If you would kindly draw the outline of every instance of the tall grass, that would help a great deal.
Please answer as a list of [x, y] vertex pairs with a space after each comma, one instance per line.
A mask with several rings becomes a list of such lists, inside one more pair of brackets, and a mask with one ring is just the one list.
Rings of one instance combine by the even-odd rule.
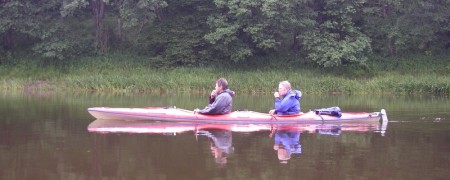
[[[339, 75], [331, 69], [304, 67], [283, 67], [278, 64], [274, 67], [254, 68], [187, 67], [175, 68], [154, 68], [144, 59], [135, 58], [129, 61], [128, 56], [116, 56], [112, 57], [92, 58], [81, 59], [75, 62], [57, 65], [45, 65], [38, 61], [20, 60], [13, 64], [0, 65], [0, 90], [47, 90], [80, 91], [123, 92], [144, 93], [169, 93], [173, 92], [194, 93], [209, 93], [214, 87], [215, 80], [221, 77], [227, 78], [231, 89], [239, 93], [251, 94], [272, 93], [276, 90], [279, 82], [285, 80], [289, 80], [294, 88], [309, 94], [403, 94], [450, 94], [450, 79], [446, 70], [450, 66], [448, 61], [428, 60], [433, 64], [427, 64], [427, 68], [421, 68], [422, 60], [405, 60], [391, 61], [384, 60], [374, 61], [369, 65], [368, 75], [360, 76], [361, 72], [350, 68], [338, 71], [339, 73], [346, 72]], [[416, 65], [410, 61], [418, 61]]]

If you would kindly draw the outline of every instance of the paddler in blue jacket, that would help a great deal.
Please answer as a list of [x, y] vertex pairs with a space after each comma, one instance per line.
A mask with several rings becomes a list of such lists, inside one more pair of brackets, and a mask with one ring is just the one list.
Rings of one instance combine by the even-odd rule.
[[299, 114], [301, 109], [299, 100], [301, 99], [302, 95], [301, 91], [291, 89], [291, 84], [287, 81], [283, 81], [279, 83], [278, 92], [274, 93], [275, 100], [274, 105], [275, 109], [270, 110], [269, 113], [272, 114], [283, 115]]
[[197, 109], [194, 110], [194, 113], [209, 114], [226, 114], [231, 112], [232, 110], [232, 98], [235, 94], [235, 92], [228, 89], [228, 83], [226, 79], [225, 78], [221, 78], [216, 81], [215, 90], [212, 91], [210, 96], [209, 97], [209, 105], [205, 107], [205, 108], [201, 110]]

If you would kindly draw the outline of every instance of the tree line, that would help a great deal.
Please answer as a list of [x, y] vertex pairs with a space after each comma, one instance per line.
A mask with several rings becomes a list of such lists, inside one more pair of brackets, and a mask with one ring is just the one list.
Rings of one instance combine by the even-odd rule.
[[228, 62], [241, 63], [253, 58], [274, 55], [279, 57], [296, 55], [299, 61], [307, 61], [325, 67], [330, 67], [365, 63], [370, 55], [395, 56], [412, 53], [431, 54], [448, 51], [450, 47], [450, 0], [261, 0], [32, 0], [0, 0], [0, 58], [22, 53], [63, 61], [74, 60], [84, 56], [99, 55], [120, 52], [146, 57], [152, 62], [164, 66], [199, 65]]

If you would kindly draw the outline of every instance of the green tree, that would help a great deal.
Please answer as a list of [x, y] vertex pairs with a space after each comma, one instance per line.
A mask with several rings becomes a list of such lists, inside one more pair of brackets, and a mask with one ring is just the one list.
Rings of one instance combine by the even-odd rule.
[[389, 55], [397, 55], [412, 52], [429, 52], [434, 48], [442, 49], [446, 44], [450, 43], [450, 1], [446, 0], [418, 0], [412, 1], [390, 0], [373, 0], [366, 3], [366, 16], [362, 19], [365, 21], [364, 30], [373, 40], [373, 46], [375, 51], [381, 53]]
[[410, 1], [394, 0], [217, 0], [72, 0], [0, 0], [0, 57], [8, 51], [17, 52], [34, 53], [47, 58], [66, 60], [93, 54], [101, 55], [114, 51], [147, 56], [150, 62], [160, 66], [203, 65], [219, 62], [245, 62], [253, 57], [276, 56], [280, 57], [296, 54], [299, 60], [309, 59], [314, 63], [327, 67], [364, 63], [373, 50], [374, 54], [400, 55], [412, 52], [422, 52], [428, 54], [444, 50], [450, 45], [450, 0], [416, 0]]
[[217, 9], [217, 11], [209, 16], [208, 20], [208, 24], [211, 30], [205, 35], [205, 39], [211, 44], [213, 51], [218, 53], [220, 59], [230, 59], [235, 62], [242, 61], [255, 55], [261, 55], [272, 52], [276, 52], [284, 48], [283, 44], [298, 45], [295, 35], [304, 27], [312, 23], [310, 16], [314, 14], [306, 8], [301, 8], [309, 1], [273, 0], [215, 0], [214, 3]]
[[[5, 0], [0, 2], [0, 16], [2, 17], [0, 20], [0, 32], [3, 38], [3, 47], [6, 49], [11, 49], [15, 46], [20, 46], [32, 44], [33, 39], [39, 39], [44, 36], [45, 36], [48, 29], [52, 29], [54, 27], [49, 27], [47, 22], [52, 20], [55, 15], [53, 9], [57, 7], [58, 1], [55, 0], [51, 1], [36, 1], [14, 0]], [[17, 41], [18, 45], [14, 45]]]
[[208, 53], [208, 48], [205, 41], [202, 37], [207, 29], [206, 20], [209, 13], [215, 10], [211, 8], [210, 1], [194, 0], [179, 1], [177, 0], [167, 0], [168, 7], [164, 8], [161, 14], [161, 18], [151, 26], [147, 26], [143, 31], [148, 35], [140, 41], [145, 47], [145, 51], [146, 55], [151, 56], [150, 60], [153, 65], [160, 66], [172, 67], [188, 65], [208, 64], [213, 57], [213, 55]]
[[[89, 29], [93, 31], [92, 39], [93, 49], [101, 53], [107, 53], [113, 44], [114, 44], [116, 48], [122, 48], [125, 46], [115, 45], [124, 43], [133, 46], [139, 43], [139, 38], [146, 33], [142, 31], [143, 28], [152, 24], [155, 19], [161, 18], [161, 9], [167, 6], [166, 1], [156, 0], [119, 0], [115, 1], [103, 0], [67, 0], [61, 11], [62, 16], [72, 18], [80, 15], [84, 17], [91, 11], [92, 26]], [[81, 19], [86, 21], [86, 18]]]
[[68, 56], [74, 56], [79, 55], [74, 50], [80, 48], [75, 48], [80, 41], [73, 36], [71, 36], [70, 29], [66, 22], [60, 15], [59, 10], [62, 5], [61, 1], [56, 0], [38, 1], [12, 0], [7, 1], [1, 1], [0, 12], [1, 19], [0, 20], [0, 33], [3, 38], [3, 45], [4, 49], [11, 50], [16, 47], [26, 51], [26, 48], [30, 48], [36, 53], [45, 57], [56, 58], [62, 59]]
[[299, 35], [310, 59], [325, 67], [330, 67], [348, 64], [362, 64], [368, 59], [367, 56], [371, 51], [371, 39], [362, 32], [361, 32], [359, 27], [357, 27], [355, 21], [357, 14], [361, 13], [363, 5], [363, 2], [350, 0], [326, 0], [322, 1], [315, 1], [314, 7], [318, 14], [316, 21], [317, 25], [309, 29], [306, 33]]

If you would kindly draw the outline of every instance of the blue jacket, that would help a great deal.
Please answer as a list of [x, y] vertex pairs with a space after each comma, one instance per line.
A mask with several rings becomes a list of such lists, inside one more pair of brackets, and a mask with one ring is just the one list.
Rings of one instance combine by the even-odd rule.
[[214, 98], [210, 98], [210, 104], [203, 109], [199, 111], [199, 113], [204, 114], [226, 114], [231, 112], [232, 110], [232, 96], [236, 95], [235, 94], [235, 92], [228, 89], [227, 89], [223, 91]]
[[302, 96], [302, 94], [300, 91], [296, 90], [289, 90], [283, 98], [284, 99], [278, 98], [276, 98], [275, 101], [274, 105], [275, 107], [275, 113], [279, 115], [285, 115], [296, 114], [300, 113], [300, 109], [301, 110], [299, 99], [300, 100]]

